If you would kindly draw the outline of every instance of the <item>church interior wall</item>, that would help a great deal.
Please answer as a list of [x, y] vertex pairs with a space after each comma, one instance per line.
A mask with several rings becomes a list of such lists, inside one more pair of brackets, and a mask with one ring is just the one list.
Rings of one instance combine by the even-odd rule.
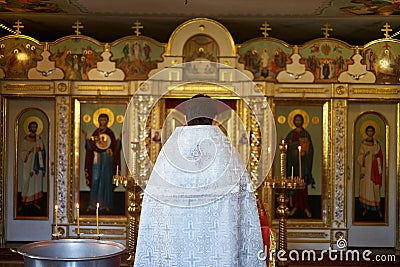
[[[112, 129], [117, 137], [123, 134], [124, 112], [133, 96], [137, 97], [136, 109], [130, 110], [139, 119], [127, 123], [132, 129], [128, 137], [138, 138], [141, 130], [147, 129], [146, 141], [153, 161], [162, 145], [159, 141], [151, 141], [152, 134], [161, 129], [168, 112], [164, 99], [186, 99], [195, 94], [197, 85], [205, 93], [217, 98], [239, 102], [240, 95], [253, 96], [252, 89], [243, 87], [239, 93], [227, 90], [219, 90], [201, 82], [215, 76], [222, 83], [234, 87], [236, 69], [254, 82], [254, 87], [266, 97], [274, 115], [277, 128], [277, 139], [283, 138], [291, 128], [293, 116], [297, 111], [306, 116], [309, 130], [314, 142], [314, 175], [317, 182], [315, 189], [309, 188], [313, 208], [311, 216], [297, 214], [288, 218], [288, 234], [289, 248], [312, 248], [317, 249], [335, 247], [339, 239], [346, 239], [351, 246], [392, 247], [400, 248], [399, 213], [399, 111], [400, 43], [396, 39], [384, 38], [356, 46], [328, 37], [311, 40], [304, 44], [289, 44], [267, 36], [255, 38], [237, 45], [227, 29], [216, 21], [202, 18], [191, 20], [177, 27], [167, 43], [160, 43], [151, 37], [138, 35], [104, 43], [82, 35], [67, 36], [51, 43], [45, 43], [23, 35], [0, 37], [0, 93], [2, 112], [0, 203], [3, 208], [0, 218], [0, 238], [2, 242], [48, 239], [57, 231], [61, 231], [63, 238], [75, 237], [78, 229], [77, 220], [80, 215], [80, 230], [85, 238], [93, 238], [96, 234], [96, 217], [82, 206], [79, 215], [75, 204], [87, 196], [88, 188], [85, 183], [83, 130], [93, 131], [99, 113], [107, 113], [113, 120]], [[45, 145], [47, 149], [45, 182], [46, 202], [39, 213], [34, 211], [23, 214], [18, 209], [16, 184], [21, 178], [19, 141], [23, 140], [24, 126], [20, 118], [40, 118], [39, 113], [45, 116], [49, 123], [42, 123], [41, 133], [46, 133]], [[356, 158], [364, 133], [359, 130], [365, 121], [372, 123], [379, 132], [378, 140], [383, 149], [383, 184], [380, 191], [383, 213], [379, 218], [372, 212], [364, 217], [359, 217], [359, 174]], [[104, 239], [110, 239], [125, 243], [132, 237], [131, 228], [135, 229], [140, 208], [140, 193], [120, 185], [115, 191], [124, 208], [101, 213], [100, 223]], [[278, 226], [275, 211], [276, 200], [273, 192], [263, 184], [256, 190], [267, 211], [271, 227], [277, 230]], [[133, 150], [122, 154], [121, 176], [127, 176], [132, 168], [140, 174], [141, 166], [140, 155]], [[172, 70], [158, 82], [168, 88], [176, 88], [164, 95], [151, 89], [157, 82], [147, 83], [146, 79], [168, 68]], [[178, 68], [181, 63], [205, 62], [199, 73], [186, 73]], [[250, 111], [237, 104], [237, 109], [247, 128], [252, 126]], [[201, 77], [193, 86], [175, 86], [184, 77]], [[273, 166], [268, 177], [279, 176], [279, 150], [277, 150]], [[141, 120], [141, 111], [155, 107], [149, 120]], [[208, 72], [215, 62], [228, 66]], [[377, 233], [369, 238], [364, 232], [368, 230]], [[161, 103], [155, 105], [154, 100], [159, 98]], [[377, 235], [385, 237], [377, 241]]]

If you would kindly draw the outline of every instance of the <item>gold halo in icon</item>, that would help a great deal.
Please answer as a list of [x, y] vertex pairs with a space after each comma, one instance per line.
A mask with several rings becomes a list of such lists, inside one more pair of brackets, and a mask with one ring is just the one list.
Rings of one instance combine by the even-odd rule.
[[375, 139], [377, 139], [380, 135], [380, 131], [381, 131], [380, 127], [377, 123], [376, 121], [370, 120], [365, 120], [361, 125], [360, 129], [360, 133], [363, 139], [365, 139], [367, 138], [366, 129], [368, 126], [373, 126], [375, 129], [375, 133], [373, 137]]
[[26, 134], [29, 134], [29, 129], [28, 127], [30, 122], [35, 121], [38, 125], [36, 134], [38, 135], [42, 133], [43, 129], [43, 123], [41, 119], [39, 117], [35, 116], [28, 116], [23, 123], [23, 129]]
[[308, 127], [310, 120], [308, 113], [305, 110], [301, 109], [294, 109], [289, 113], [287, 121], [288, 121], [288, 124], [292, 130], [293, 129], [296, 128], [293, 121], [294, 117], [299, 114], [303, 116], [304, 120], [303, 124], [303, 128], [305, 129]]
[[93, 114], [93, 123], [98, 129], [99, 125], [98, 118], [100, 114], [104, 114], [108, 115], [109, 119], [108, 125], [106, 126], [110, 128], [113, 124], [114, 122], [114, 114], [109, 108], [105, 108], [104, 107], [97, 109]]

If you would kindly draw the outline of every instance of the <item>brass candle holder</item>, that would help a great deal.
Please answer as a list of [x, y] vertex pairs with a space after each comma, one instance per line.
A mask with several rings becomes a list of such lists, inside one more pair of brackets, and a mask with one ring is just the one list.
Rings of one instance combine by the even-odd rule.
[[[280, 157], [280, 161], [281, 165], [280, 172], [281, 177], [270, 178], [266, 179], [265, 183], [267, 188], [272, 188], [277, 195], [278, 206], [276, 210], [276, 214], [279, 220], [279, 224], [278, 245], [277, 247], [278, 251], [284, 251], [287, 256], [287, 218], [289, 214], [289, 208], [287, 207], [288, 199], [289, 201], [288, 195], [292, 190], [297, 189], [301, 189], [305, 188], [305, 184], [304, 180], [300, 177], [294, 177], [293, 175], [290, 177], [286, 177], [286, 160], [287, 144], [283, 139], [279, 145], [279, 146], [279, 148], [281, 153]], [[286, 261], [280, 261], [277, 259], [278, 266], [287, 266], [290, 264]]]
[[113, 183], [117, 186], [123, 186], [128, 194], [128, 209], [129, 219], [128, 242], [128, 252], [129, 256], [127, 260], [131, 263], [133, 263], [136, 249], [137, 238], [139, 218], [140, 214], [140, 206], [141, 190], [139, 185], [135, 182], [134, 176], [137, 175], [137, 154], [139, 147], [139, 142], [135, 141], [131, 143], [131, 148], [133, 152], [133, 162], [132, 175], [121, 175], [117, 168], [116, 174], [113, 177]]

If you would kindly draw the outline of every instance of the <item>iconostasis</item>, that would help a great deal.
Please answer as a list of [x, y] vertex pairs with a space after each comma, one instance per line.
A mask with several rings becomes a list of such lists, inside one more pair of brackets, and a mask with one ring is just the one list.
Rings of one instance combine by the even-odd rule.
[[[330, 37], [331, 28], [325, 24], [320, 37], [302, 44], [290, 44], [268, 36], [269, 25], [264, 24], [260, 36], [237, 45], [226, 27], [216, 21], [205, 18], [196, 18], [183, 23], [171, 34], [168, 44], [140, 34], [141, 24], [136, 22], [136, 34], [105, 43], [81, 34], [77, 23], [74, 34], [46, 43], [22, 34], [20, 22], [16, 23], [16, 34], [0, 37], [0, 83], [2, 110], [2, 171], [0, 183], [4, 189], [0, 199], [3, 206], [1, 238], [7, 241], [25, 241], [46, 239], [58, 231], [65, 239], [82, 233], [83, 238], [93, 238], [101, 230], [103, 238], [128, 242], [132, 251], [140, 209], [140, 178], [135, 186], [115, 183], [115, 173], [122, 177], [147, 177], [162, 145], [174, 128], [184, 124], [184, 116], [175, 108], [196, 93], [205, 93], [221, 101], [240, 118], [241, 126], [221, 114], [221, 126], [247, 161], [250, 175], [268, 214], [271, 227], [277, 228], [275, 193], [262, 182], [265, 177], [279, 176], [281, 166], [278, 142], [291, 136], [297, 114], [303, 118], [303, 127], [309, 136], [302, 154], [309, 153], [308, 171], [313, 179], [307, 182], [308, 197], [301, 199], [294, 190], [289, 196], [288, 245], [297, 248], [334, 247], [338, 239], [345, 238], [350, 245], [393, 247], [399, 246], [399, 202], [397, 176], [399, 165], [398, 155], [400, 42], [389, 37], [390, 25], [383, 25], [383, 38], [365, 44], [351, 45]], [[117, 159], [107, 165], [110, 170], [101, 174], [110, 191], [97, 209], [91, 202], [93, 187], [92, 173], [88, 170], [96, 159], [87, 149], [87, 142], [93, 139], [102, 122], [111, 130], [102, 140], [101, 134], [96, 141], [97, 148], [110, 147]], [[26, 149], [37, 144], [31, 136], [40, 136], [40, 160], [32, 158], [33, 165], [37, 165], [36, 182], [29, 181], [25, 163]], [[369, 141], [379, 152], [378, 179], [371, 178], [372, 174], [365, 171], [365, 166], [377, 163], [364, 155]], [[369, 188], [377, 193], [371, 198], [365, 191]], [[375, 231], [374, 237], [365, 236], [365, 230]], [[377, 235], [391, 236], [384, 240], [375, 240]], [[375, 131], [368, 136], [371, 126]], [[274, 121], [274, 130], [268, 122]]]

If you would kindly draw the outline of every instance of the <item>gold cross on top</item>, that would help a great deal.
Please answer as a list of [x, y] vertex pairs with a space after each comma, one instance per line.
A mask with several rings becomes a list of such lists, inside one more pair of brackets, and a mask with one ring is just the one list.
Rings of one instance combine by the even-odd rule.
[[322, 31], [323, 29], [323, 33], [326, 39], [327, 38], [330, 36], [329, 31], [333, 31], [333, 28], [331, 28], [329, 23], [327, 22], [326, 22], [321, 29]]
[[142, 26], [141, 25], [141, 21], [140, 23], [137, 19], [134, 24], [134, 26], [132, 26], [132, 29], [136, 30], [134, 31], [136, 35], [137, 36], [138, 36], [142, 33], [138, 30], [145, 28]]
[[81, 34], [80, 29], [82, 29], [85, 27], [81, 25], [83, 24], [78, 20], [75, 22], [75, 25], [71, 27], [75, 29], [75, 33], [76, 35], [80, 35]]
[[24, 26], [23, 26], [21, 21], [19, 19], [14, 23], [16, 24], [12, 27], [16, 29], [15, 33], [17, 34], [15, 35], [20, 35], [21, 33], [20, 29], [24, 28]]
[[262, 27], [260, 27], [260, 30], [262, 30], [262, 33], [264, 37], [265, 37], [269, 36], [268, 31], [272, 30], [273, 29], [269, 27], [270, 25], [266, 22], [265, 21], [262, 25]]
[[386, 22], [386, 23], [381, 30], [383, 32], [384, 32], [385, 39], [386, 38], [391, 38], [389, 34], [389, 32], [393, 31], [392, 30], [390, 25]]

